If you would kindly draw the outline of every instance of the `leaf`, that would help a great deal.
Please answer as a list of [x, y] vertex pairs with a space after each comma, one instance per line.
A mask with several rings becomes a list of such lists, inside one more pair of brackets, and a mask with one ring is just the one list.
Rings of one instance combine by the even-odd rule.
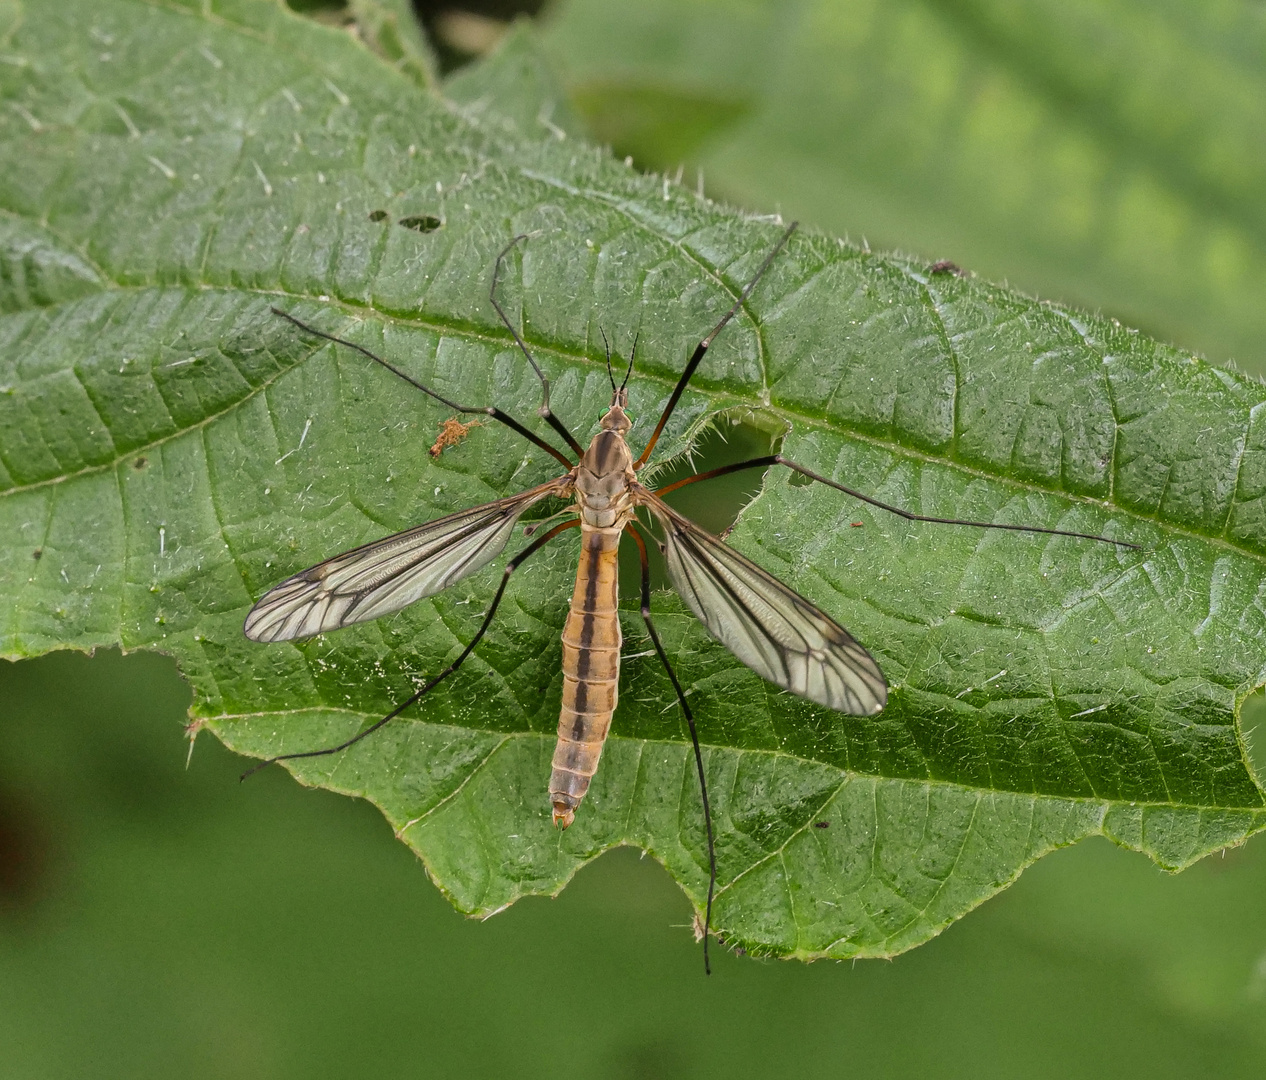
[[531, 140], [550, 134], [562, 141], [569, 133], [575, 136], [583, 134], [583, 124], [570, 107], [566, 96], [540, 49], [530, 22], [520, 18], [504, 35], [492, 56], [483, 62], [460, 69], [445, 82], [444, 92], [449, 99], [463, 106], [466, 117], [475, 122], [482, 119], [504, 128], [506, 133]]
[[394, 64], [424, 87], [434, 87], [438, 81], [436, 73], [437, 62], [415, 14], [411, 0], [349, 0], [349, 9], [355, 20], [358, 32], [372, 50]]
[[[486, 299], [492, 257], [516, 231], [534, 232], [506, 271], [504, 299], [552, 379], [555, 410], [588, 439], [609, 395], [599, 327], [621, 352], [639, 332], [632, 443], [643, 443], [689, 351], [741, 288], [781, 230], [624, 167], [588, 145], [469, 120], [342, 34], [252, 0], [217, 7], [106, 0], [34, 7], [6, 27], [0, 118], [0, 356], [0, 643], [6, 657], [115, 643], [174, 654], [195, 691], [194, 717], [239, 751], [260, 756], [330, 745], [380, 716], [456, 655], [473, 634], [497, 579], [489, 569], [397, 616], [294, 645], [255, 646], [240, 631], [251, 602], [287, 575], [361, 542], [549, 479], [558, 465], [502, 428], [484, 424], [436, 459], [426, 453], [447, 413], [359, 355], [310, 338], [268, 312], [272, 305], [373, 348], [454, 397], [534, 421], [539, 390]], [[721, 650], [670, 594], [655, 596], [658, 624], [699, 717], [717, 823], [721, 887], [714, 921], [729, 941], [768, 955], [890, 955], [928, 939], [1053, 847], [1102, 833], [1174, 869], [1260, 829], [1266, 815], [1235, 724], [1239, 701], [1262, 682], [1263, 388], [1115, 325], [815, 235], [798, 235], [714, 346], [668, 430], [663, 456], [679, 455], [717, 415], [744, 409], [784, 428], [787, 456], [914, 511], [1106, 532], [1145, 546], [1143, 553], [1064, 539], [911, 525], [773, 474], [734, 532], [733, 544], [825, 608], [876, 655], [892, 686], [889, 708], [875, 718], [847, 718], [775, 691]], [[559, 633], [574, 570], [574, 548], [559, 541], [516, 574], [494, 628], [469, 663], [416, 710], [340, 757], [292, 763], [300, 780], [373, 800], [459, 909], [485, 915], [528, 893], [556, 892], [584, 862], [614, 844], [639, 845], [664, 863], [698, 906], [707, 890], [706, 845], [686, 730], [633, 607], [625, 613], [626, 661], [615, 733], [575, 826], [558, 834], [544, 793], [559, 699]], [[425, 232], [395, 223], [428, 215], [443, 223]]]
[[635, 5], [569, 0], [552, 9], [546, 41], [574, 100], [597, 135], [648, 168], [701, 170], [709, 191], [748, 206], [776, 205], [825, 229], [959, 264], [1052, 297], [1103, 309], [1183, 344], [1266, 372], [1266, 153], [1260, 133], [1266, 124], [1266, 54], [1260, 10], [1250, 5], [1156, 5], [1147, 3], [1047, 0], [1017, 5], [1004, 0], [820, 0], [792, 5], [770, 0], [659, 0]]

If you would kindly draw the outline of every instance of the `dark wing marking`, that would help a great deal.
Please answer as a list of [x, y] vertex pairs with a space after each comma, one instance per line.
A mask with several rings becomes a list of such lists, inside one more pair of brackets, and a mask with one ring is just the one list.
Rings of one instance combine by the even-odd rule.
[[709, 631], [741, 661], [769, 681], [807, 699], [852, 715], [871, 715], [880, 711], [888, 701], [886, 680], [872, 656], [835, 621], [777, 579], [675, 511], [650, 492], [639, 492], [637, 498], [655, 514], [664, 529], [667, 570], [674, 587]]
[[281, 582], [262, 597], [246, 617], [244, 634], [254, 641], [271, 642], [306, 637], [395, 612], [416, 601], [436, 594], [490, 562], [503, 550], [521, 514], [544, 497], [564, 494], [569, 478], [562, 478], [513, 496], [444, 517], [341, 554]]

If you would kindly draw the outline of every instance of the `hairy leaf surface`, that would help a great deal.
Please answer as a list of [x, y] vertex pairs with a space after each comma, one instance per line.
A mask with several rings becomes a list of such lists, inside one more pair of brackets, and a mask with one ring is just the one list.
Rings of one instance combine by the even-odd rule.
[[[497, 61], [467, 78], [460, 108], [348, 37], [260, 0], [199, 4], [106, 0], [4, 9], [0, 131], [0, 652], [12, 657], [113, 643], [174, 653], [195, 689], [194, 717], [236, 749], [261, 756], [334, 744], [385, 712], [462, 651], [497, 582], [491, 567], [398, 615], [305, 642], [257, 646], [240, 632], [249, 605], [276, 582], [345, 548], [549, 480], [558, 464], [505, 429], [485, 423], [434, 459], [426, 451], [448, 413], [360, 355], [307, 337], [268, 311], [273, 304], [379, 352], [458, 401], [498, 406], [535, 426], [539, 389], [487, 300], [492, 258], [514, 233], [531, 232], [505, 274], [505, 300], [553, 381], [553, 406], [584, 442], [609, 399], [601, 330], [622, 354], [639, 333], [631, 442], [644, 442], [690, 350], [737, 294], [781, 230], [629, 169], [574, 136], [474, 109], [480, 79], [510, 95]], [[670, 594], [656, 596], [661, 632], [699, 716], [718, 831], [720, 886], [715, 922], [729, 941], [778, 956], [888, 955], [927, 940], [1053, 847], [1101, 832], [1173, 869], [1260, 829], [1266, 816], [1236, 728], [1238, 702], [1263, 680], [1264, 388], [1113, 324], [816, 235], [798, 235], [709, 354], [660, 446], [671, 458], [720, 412], [748, 409], [785, 432], [785, 455], [914, 512], [1103, 532], [1144, 546], [1142, 551], [1050, 537], [913, 525], [773, 474], [732, 535], [734, 545], [823, 607], [875, 655], [892, 685], [889, 706], [875, 718], [844, 717], [777, 691], [729, 657]], [[560, 694], [559, 637], [576, 556], [564, 538], [523, 567], [477, 655], [418, 709], [340, 757], [292, 763], [299, 779], [373, 800], [461, 910], [487, 914], [528, 893], [555, 892], [591, 857], [617, 843], [642, 846], [667, 866], [698, 906], [707, 888], [705, 837], [687, 732], [633, 607], [624, 621], [628, 648], [615, 733], [575, 826], [556, 832], [545, 793]]]

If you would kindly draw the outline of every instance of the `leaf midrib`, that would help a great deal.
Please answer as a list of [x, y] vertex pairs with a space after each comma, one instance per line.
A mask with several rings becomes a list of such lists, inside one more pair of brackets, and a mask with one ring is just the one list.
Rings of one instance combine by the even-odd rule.
[[[1160, 529], [1169, 535], [1194, 540], [1266, 565], [1266, 554], [1242, 547], [1224, 539], [1192, 530], [1104, 499], [1041, 486], [928, 453], [906, 445], [778, 405], [749, 401], [738, 393], [701, 388], [692, 384], [690, 391], [719, 404], [710, 417], [735, 407], [768, 413], [793, 426], [806, 427], [855, 440], [907, 460], [954, 470], [965, 476], [1010, 488], [1015, 492], [1052, 496], [1077, 504], [1096, 507]], [[136, 447], [103, 463], [0, 491], [0, 499], [54, 486], [81, 477], [114, 470], [130, 458], [205, 427], [246, 404], [290, 371], [296, 370], [316, 352], [276, 372], [231, 405], [188, 426]], [[474, 328], [460, 320], [450, 324], [438, 319], [405, 318], [341, 299], [328, 301], [329, 306], [345, 309], [350, 317], [362, 312], [368, 315], [362, 320], [445, 334], [509, 348], [516, 347], [512, 337]], [[105, 293], [184, 288], [312, 302], [313, 296], [278, 291], [202, 283], [193, 285], [148, 284], [111, 286]], [[528, 339], [533, 349], [567, 364], [605, 370], [605, 362]], [[699, 423], [683, 434], [687, 443], [680, 452], [651, 464], [664, 465], [684, 457], [699, 436]], [[677, 381], [658, 373], [642, 371], [638, 379], [671, 388]]]

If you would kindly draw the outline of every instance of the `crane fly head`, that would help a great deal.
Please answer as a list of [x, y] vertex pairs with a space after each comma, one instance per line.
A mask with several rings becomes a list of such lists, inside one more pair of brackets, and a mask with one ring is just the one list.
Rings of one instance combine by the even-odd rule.
[[600, 419], [600, 428], [605, 431], [615, 431], [622, 435], [628, 432], [632, 426], [632, 421], [625, 411], [628, 396], [625, 388], [621, 386], [613, 392], [611, 404], [608, 410]]

